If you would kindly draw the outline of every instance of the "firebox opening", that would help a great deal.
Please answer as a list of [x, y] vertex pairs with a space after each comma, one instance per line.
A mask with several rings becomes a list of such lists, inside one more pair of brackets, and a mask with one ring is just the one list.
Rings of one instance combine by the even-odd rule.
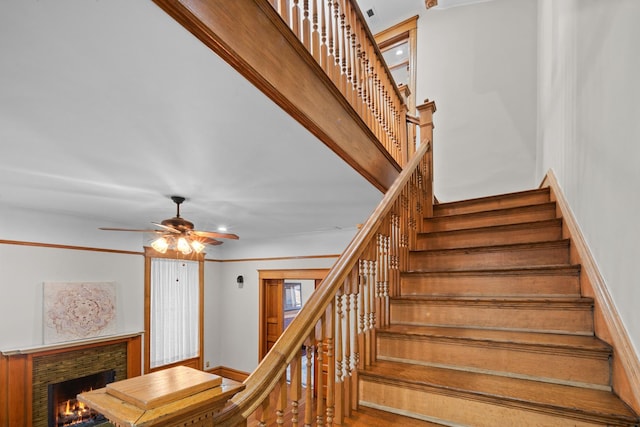
[[107, 422], [106, 418], [90, 408], [86, 407], [76, 399], [77, 395], [83, 392], [105, 387], [109, 383], [115, 381], [115, 370], [111, 369], [94, 374], [57, 383], [48, 385], [48, 427], [63, 427], [68, 426], [83, 427], [96, 426]]

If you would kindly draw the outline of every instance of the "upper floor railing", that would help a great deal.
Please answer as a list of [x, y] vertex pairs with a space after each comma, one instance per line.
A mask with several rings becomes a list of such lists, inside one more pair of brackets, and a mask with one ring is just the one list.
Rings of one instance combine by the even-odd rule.
[[408, 158], [406, 118], [406, 107], [404, 99], [393, 78], [355, 0], [270, 0], [271, 4], [340, 91], [353, 108], [399, 165], [403, 166]]

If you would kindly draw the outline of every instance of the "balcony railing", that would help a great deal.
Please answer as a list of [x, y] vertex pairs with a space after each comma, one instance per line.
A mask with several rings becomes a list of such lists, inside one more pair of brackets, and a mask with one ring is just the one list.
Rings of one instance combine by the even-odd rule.
[[403, 167], [407, 160], [406, 109], [404, 99], [391, 74], [355, 0], [270, 0], [271, 4], [340, 91], [353, 108], [397, 162]]

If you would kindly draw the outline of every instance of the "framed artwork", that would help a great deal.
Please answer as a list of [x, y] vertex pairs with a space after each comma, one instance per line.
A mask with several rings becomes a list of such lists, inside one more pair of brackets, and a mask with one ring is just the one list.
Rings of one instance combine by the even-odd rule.
[[114, 282], [45, 282], [43, 302], [44, 340], [45, 344], [83, 339], [116, 334], [116, 290]]

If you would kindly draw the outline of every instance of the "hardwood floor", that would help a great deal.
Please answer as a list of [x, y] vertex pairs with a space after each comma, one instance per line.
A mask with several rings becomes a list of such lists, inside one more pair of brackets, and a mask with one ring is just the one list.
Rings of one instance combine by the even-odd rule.
[[[353, 413], [352, 416], [344, 421], [343, 426], [364, 427], [384, 427], [393, 426], [432, 427], [441, 426], [441, 425], [395, 414], [370, 408], [362, 407], [358, 411]], [[252, 415], [247, 421], [247, 427], [259, 426], [259, 422]], [[290, 412], [285, 413], [285, 420], [284, 425], [292, 425]], [[269, 426], [277, 426], [275, 419], [270, 419], [266, 425]], [[297, 424], [301, 426], [305, 424], [301, 421]]]
[[[364, 427], [382, 427], [393, 426], [430, 427], [441, 426], [437, 424], [388, 412], [366, 407], [360, 407], [358, 411], [352, 413], [351, 417], [344, 420], [343, 426]], [[291, 402], [288, 405], [283, 418], [283, 425], [288, 426], [296, 425], [301, 426], [305, 425], [304, 421], [305, 403], [304, 396], [299, 405], [299, 422], [296, 424], [292, 423]], [[254, 412], [247, 420], [247, 427], [254, 427], [260, 425]], [[267, 418], [265, 426], [271, 427], [279, 425], [273, 413]], [[314, 422], [310, 425], [316, 425], [315, 419], [316, 413], [314, 408], [313, 415]], [[272, 396], [272, 405], [276, 403]]]

